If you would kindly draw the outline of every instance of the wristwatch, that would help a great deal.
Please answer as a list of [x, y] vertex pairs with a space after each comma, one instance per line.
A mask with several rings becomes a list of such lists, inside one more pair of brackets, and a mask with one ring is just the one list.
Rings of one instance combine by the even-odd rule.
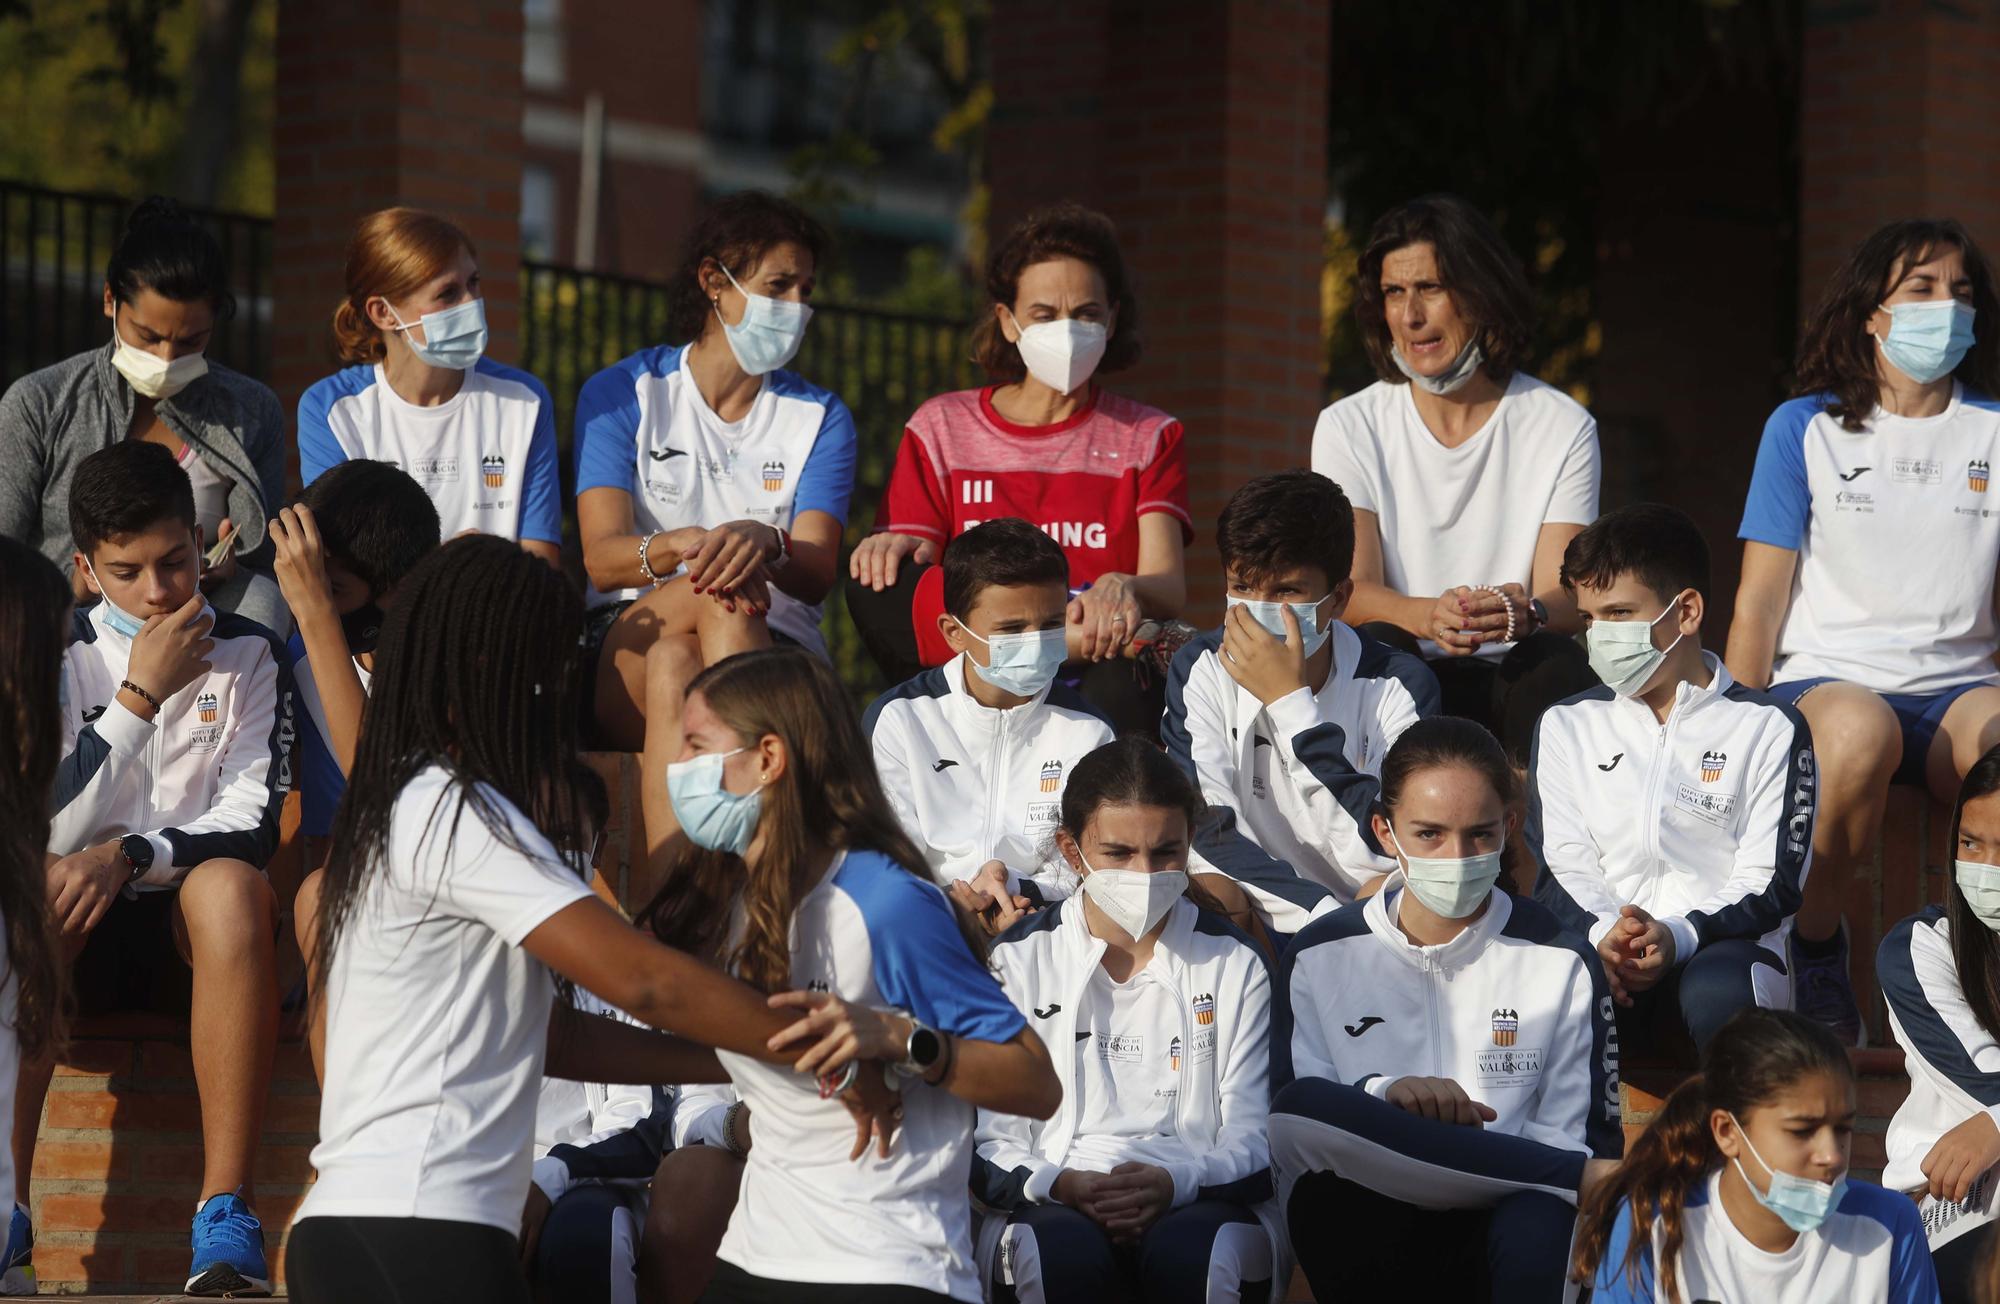
[[119, 844], [121, 853], [128, 867], [128, 883], [136, 882], [152, 867], [154, 860], [154, 850], [151, 843], [142, 835], [133, 834], [122, 837]]
[[1539, 630], [1547, 627], [1550, 622], [1549, 612], [1545, 604], [1538, 598], [1529, 600], [1528, 609], [1534, 621], [1535, 629]]
[[894, 1067], [904, 1077], [925, 1077], [938, 1067], [945, 1053], [945, 1042], [942, 1034], [911, 1016], [905, 1015], [910, 1018], [912, 1029], [907, 1040], [904, 1059]]

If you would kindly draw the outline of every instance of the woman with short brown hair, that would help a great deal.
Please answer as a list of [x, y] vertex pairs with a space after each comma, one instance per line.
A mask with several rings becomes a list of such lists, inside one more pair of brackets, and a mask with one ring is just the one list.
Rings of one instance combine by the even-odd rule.
[[872, 654], [893, 683], [951, 658], [936, 627], [943, 600], [935, 564], [952, 538], [984, 520], [1012, 516], [1028, 520], [1054, 538], [1069, 558], [1072, 592], [1066, 629], [1071, 671], [1085, 694], [1121, 729], [1157, 730], [1163, 675], [1142, 690], [1126, 664], [1186, 602], [1184, 549], [1192, 534], [1181, 423], [1166, 413], [1105, 390], [1094, 378], [1130, 367], [1139, 358], [1138, 310], [1112, 224], [1102, 215], [1072, 203], [1028, 215], [993, 249], [985, 276], [991, 311], [973, 331], [974, 355], [995, 383], [930, 399], [909, 420], [878, 515], [877, 528], [851, 555], [848, 609]]

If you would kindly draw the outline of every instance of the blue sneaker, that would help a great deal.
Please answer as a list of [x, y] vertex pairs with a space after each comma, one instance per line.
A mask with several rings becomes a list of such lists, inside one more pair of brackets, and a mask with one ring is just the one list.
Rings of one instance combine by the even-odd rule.
[[1865, 1045], [1865, 1032], [1848, 972], [1849, 951], [1847, 931], [1843, 920], [1835, 935], [1837, 948], [1831, 955], [1815, 958], [1802, 954], [1795, 931], [1788, 940], [1788, 956], [1792, 972], [1795, 1010], [1829, 1028], [1844, 1045], [1855, 1048]]
[[193, 1265], [183, 1293], [191, 1296], [270, 1296], [271, 1288], [260, 1223], [238, 1196], [228, 1193], [213, 1196], [204, 1202], [194, 1217], [192, 1231]]
[[33, 1243], [33, 1225], [28, 1211], [17, 1203], [13, 1206], [4, 1256], [0, 1256], [0, 1263], [4, 1263], [4, 1270], [0, 1270], [0, 1296], [32, 1296], [38, 1293], [37, 1279], [32, 1261]]

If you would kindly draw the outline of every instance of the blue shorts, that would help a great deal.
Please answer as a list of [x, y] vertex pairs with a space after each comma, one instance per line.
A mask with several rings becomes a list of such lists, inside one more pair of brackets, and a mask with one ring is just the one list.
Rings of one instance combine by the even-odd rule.
[[[1928, 753], [1944, 717], [1951, 705], [1967, 692], [1988, 685], [1988, 681], [1976, 681], [1954, 686], [1933, 694], [1878, 694], [1896, 715], [1902, 739], [1902, 758], [1891, 780], [1895, 783], [1924, 788], [1928, 787], [1927, 763]], [[1843, 681], [1827, 677], [1790, 681], [1770, 686], [1765, 692], [1781, 701], [1794, 706], [1811, 689], [1823, 684]]]

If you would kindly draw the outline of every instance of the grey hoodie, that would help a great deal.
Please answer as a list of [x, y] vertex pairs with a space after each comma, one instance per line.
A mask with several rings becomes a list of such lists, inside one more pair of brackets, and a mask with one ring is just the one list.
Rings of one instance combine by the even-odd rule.
[[[135, 392], [111, 364], [113, 345], [107, 344], [19, 378], [0, 399], [0, 533], [34, 546], [67, 574], [74, 549], [69, 526], [69, 487], [75, 468], [85, 457], [128, 436], [136, 400]], [[289, 622], [270, 573], [272, 549], [267, 538], [267, 521], [283, 500], [286, 478], [285, 413], [272, 389], [259, 382], [211, 361], [207, 374], [155, 407], [160, 418], [211, 467], [230, 480], [229, 516], [236, 529], [237, 577], [211, 596], [216, 605], [280, 630]]]

